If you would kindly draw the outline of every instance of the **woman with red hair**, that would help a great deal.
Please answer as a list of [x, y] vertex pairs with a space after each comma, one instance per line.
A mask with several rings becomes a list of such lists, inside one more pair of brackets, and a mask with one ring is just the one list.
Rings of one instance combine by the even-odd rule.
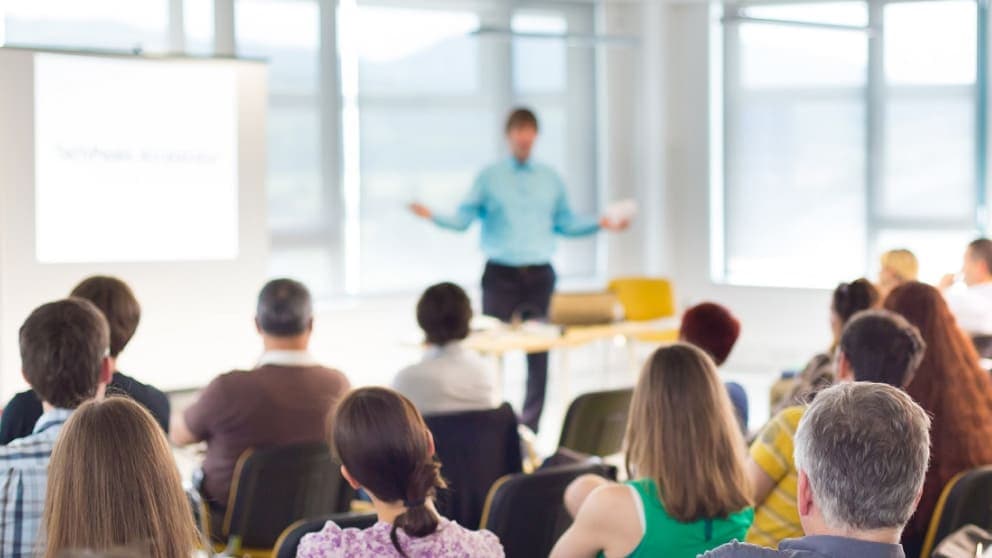
[[918, 282], [910, 282], [896, 288], [885, 298], [884, 307], [900, 314], [919, 329], [927, 347], [922, 361], [906, 391], [933, 417], [931, 465], [926, 478], [922, 497], [916, 512], [903, 533], [903, 543], [908, 558], [919, 556], [920, 548], [938, 499], [947, 482], [958, 473], [983, 465], [992, 464], [992, 384], [989, 374], [979, 366], [979, 358], [971, 342], [958, 325], [942, 295], [934, 287]]
[[[740, 335], [741, 326], [739, 321], [726, 307], [710, 302], [705, 302], [689, 308], [683, 315], [680, 328], [679, 339], [700, 348], [712, 358], [717, 367], [723, 366]], [[749, 405], [747, 393], [741, 385], [735, 382], [724, 382], [735, 411], [742, 433], [746, 436], [748, 431]]]

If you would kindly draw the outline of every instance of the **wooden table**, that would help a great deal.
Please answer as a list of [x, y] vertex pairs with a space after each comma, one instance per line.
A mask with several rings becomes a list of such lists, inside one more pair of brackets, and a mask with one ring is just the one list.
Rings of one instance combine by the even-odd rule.
[[636, 341], [644, 341], [658, 343], [675, 341], [678, 337], [678, 323], [671, 320], [642, 322], [626, 321], [598, 325], [561, 327], [546, 325], [525, 324], [519, 328], [505, 325], [493, 329], [471, 333], [464, 345], [496, 360], [499, 374], [498, 384], [501, 391], [503, 384], [505, 355], [511, 352], [536, 353], [562, 350], [564, 377], [562, 381], [564, 396], [570, 395], [570, 376], [568, 350], [601, 341], [622, 338], [627, 348], [631, 373], [636, 376], [639, 366], [636, 357]]

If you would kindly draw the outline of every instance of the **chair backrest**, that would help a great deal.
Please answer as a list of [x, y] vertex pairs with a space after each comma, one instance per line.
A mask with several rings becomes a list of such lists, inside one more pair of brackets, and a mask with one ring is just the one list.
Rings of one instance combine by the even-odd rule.
[[492, 488], [487, 499], [482, 527], [491, 531], [501, 540], [507, 558], [547, 558], [556, 542], [571, 524], [572, 520], [564, 507], [563, 499], [565, 490], [570, 483], [581, 475], [596, 474], [612, 480], [616, 479], [617, 468], [601, 464], [583, 464], [543, 469], [530, 475], [518, 474], [502, 478]]
[[624, 309], [626, 319], [634, 321], [647, 321], [675, 316], [676, 311], [674, 293], [670, 280], [659, 278], [635, 277], [616, 278], [609, 283], [608, 290], [614, 293], [617, 297]]
[[573, 401], [567, 411], [558, 447], [564, 447], [583, 454], [602, 456], [614, 454], [621, 450], [627, 422], [632, 395], [632, 388], [609, 391], [588, 393], [580, 396]]
[[241, 457], [236, 468], [231, 491], [231, 499], [224, 522], [223, 534], [228, 540], [230, 548], [271, 548], [280, 534], [287, 526], [300, 519], [347, 511], [354, 494], [341, 475], [339, 467], [333, 462], [328, 444], [317, 443], [260, 449], [247, 450]]
[[343, 529], [351, 528], [364, 529], [371, 527], [377, 522], [377, 515], [373, 513], [344, 513], [327, 515], [297, 521], [285, 529], [279, 537], [274, 547], [272, 555], [275, 558], [295, 558], [297, 554], [297, 549], [303, 536], [320, 531], [328, 521], [332, 521]]
[[982, 466], [962, 473], [951, 479], [943, 490], [934, 511], [924, 543], [922, 556], [929, 556], [937, 544], [953, 532], [969, 524], [988, 530], [992, 530], [992, 466]]
[[434, 437], [436, 452], [442, 466], [441, 473], [449, 487], [438, 495], [437, 505], [440, 513], [464, 526], [474, 526], [479, 524], [487, 493], [494, 482], [505, 475], [522, 472], [521, 446], [516, 416], [509, 404], [505, 403], [497, 409], [425, 416], [425, 420]]

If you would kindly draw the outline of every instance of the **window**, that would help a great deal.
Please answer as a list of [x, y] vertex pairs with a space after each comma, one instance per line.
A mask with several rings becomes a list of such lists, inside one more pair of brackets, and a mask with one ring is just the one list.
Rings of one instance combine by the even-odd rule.
[[[442, 230], [411, 216], [406, 206], [417, 199], [442, 212], [453, 211], [468, 191], [478, 171], [506, 154], [501, 125], [510, 106], [521, 104], [535, 108], [541, 121], [541, 136], [534, 155], [563, 174], [577, 210], [593, 211], [596, 204], [594, 112], [593, 50], [567, 47], [565, 34], [572, 25], [591, 25], [592, 11], [588, 8], [541, 11], [517, 11], [507, 18], [503, 10], [467, 9], [453, 2], [450, 8], [414, 8], [345, 2], [338, 13], [342, 61], [344, 184], [346, 292], [355, 293], [383, 292], [416, 289], [443, 279], [475, 284], [483, 264], [476, 226], [467, 235]], [[557, 262], [561, 276], [588, 276], [596, 273], [595, 240], [562, 241]], [[497, 33], [480, 33], [481, 28], [503, 30]]]
[[323, 172], [322, 99], [320, 87], [320, 11], [316, 0], [238, 0], [235, 12], [237, 55], [265, 59], [269, 61], [268, 180], [269, 226], [272, 232], [270, 271], [273, 275], [292, 275], [306, 282], [314, 292], [325, 294], [340, 289], [339, 276], [333, 272], [337, 255], [332, 213], [332, 202]]
[[66, 0], [4, 0], [0, 5], [0, 17], [4, 18], [5, 38], [6, 44], [19, 46], [79, 49], [98, 49], [153, 52], [163, 52], [166, 47], [166, 34], [168, 15], [168, 0], [94, 0], [90, 1]]
[[936, 279], [936, 262], [956, 268], [966, 241], [975, 235], [975, 210], [979, 202], [977, 106], [977, 4], [971, 0], [888, 2], [872, 1], [730, 7], [725, 21], [724, 102], [725, 106], [723, 228], [721, 268], [713, 271], [718, 280], [739, 284], [827, 287], [877, 270], [877, 254], [901, 246], [913, 250], [924, 264], [923, 279]]
[[185, 47], [187, 53], [198, 55], [210, 55], [214, 53], [214, 0], [181, 0], [183, 4]]

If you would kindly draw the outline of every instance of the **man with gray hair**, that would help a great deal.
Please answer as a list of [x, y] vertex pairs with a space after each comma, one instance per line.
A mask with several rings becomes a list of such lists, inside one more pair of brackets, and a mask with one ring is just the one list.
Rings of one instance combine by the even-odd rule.
[[310, 293], [302, 283], [289, 279], [275, 279], [265, 285], [258, 296], [255, 323], [265, 350], [254, 369], [249, 371], [234, 371], [215, 378], [203, 391], [198, 400], [183, 413], [173, 416], [170, 435], [175, 444], [184, 445], [207, 441], [201, 492], [212, 509], [211, 519], [223, 517], [237, 460], [244, 451], [252, 447], [290, 445], [325, 441], [326, 416], [350, 388], [347, 378], [341, 372], [321, 366], [308, 350], [313, 324], [313, 313]]
[[903, 391], [885, 384], [858, 382], [837, 385], [820, 393], [804, 414], [795, 436], [795, 460], [798, 471], [797, 505], [806, 537], [782, 541], [777, 550], [734, 542], [704, 554], [705, 558], [761, 558], [778, 556], [792, 558], [904, 558], [905, 554], [899, 543], [902, 530], [915, 510], [921, 494], [930, 455], [930, 420], [926, 412]]

